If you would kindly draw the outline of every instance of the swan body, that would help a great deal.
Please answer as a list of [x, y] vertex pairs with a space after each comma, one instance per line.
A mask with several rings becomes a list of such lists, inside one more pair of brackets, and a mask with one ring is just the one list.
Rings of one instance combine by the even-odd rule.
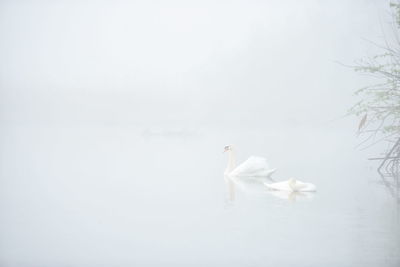
[[277, 169], [270, 169], [266, 159], [261, 157], [252, 156], [237, 167], [236, 168], [235, 155], [232, 145], [226, 146], [224, 152], [228, 152], [228, 164], [227, 168], [224, 173], [224, 175], [235, 177], [268, 177], [274, 173]]
[[316, 191], [316, 187], [314, 184], [310, 183], [305, 183], [298, 180], [293, 179], [295, 178], [291, 178], [287, 181], [274, 183], [268, 184], [269, 183], [264, 183], [267, 188], [273, 190], [285, 191], [294, 192], [312, 192]]
[[269, 176], [277, 170], [275, 169], [270, 169], [268, 165], [267, 160], [264, 158], [255, 156], [251, 156], [251, 157], [242, 163], [229, 173], [230, 176], [239, 176], [244, 177], [244, 176], [248, 177], [252, 176], [253, 177], [267, 177]]

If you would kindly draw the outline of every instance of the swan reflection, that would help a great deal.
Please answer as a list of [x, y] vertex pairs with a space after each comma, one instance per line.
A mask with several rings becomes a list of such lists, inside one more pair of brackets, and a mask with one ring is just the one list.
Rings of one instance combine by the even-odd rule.
[[268, 194], [272, 195], [278, 198], [287, 200], [291, 201], [295, 201], [299, 199], [313, 199], [314, 195], [314, 193], [308, 192], [287, 191], [269, 190], [268, 189]]
[[227, 190], [226, 205], [229, 206], [233, 205], [236, 199], [236, 190], [240, 191], [248, 195], [259, 196], [264, 197], [269, 195], [266, 192], [265, 187], [263, 184], [266, 180], [272, 181], [269, 179], [254, 179], [246, 177], [247, 178], [239, 177], [232, 177], [225, 175], [224, 178]]
[[235, 200], [235, 185], [233, 181], [227, 176], [224, 176], [224, 178], [226, 185], [227, 189], [227, 193], [228, 197], [227, 196], [226, 205], [228, 206], [232, 205]]

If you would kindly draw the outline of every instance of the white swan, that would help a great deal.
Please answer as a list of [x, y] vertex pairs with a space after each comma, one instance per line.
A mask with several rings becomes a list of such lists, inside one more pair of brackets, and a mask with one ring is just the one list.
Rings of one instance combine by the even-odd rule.
[[277, 170], [275, 169], [270, 169], [265, 158], [260, 157], [252, 156], [240, 165], [236, 167], [235, 154], [234, 149], [232, 145], [227, 145], [229, 146], [225, 146], [224, 151], [228, 153], [228, 165], [223, 175], [231, 176], [244, 177], [268, 177]]
[[264, 183], [266, 187], [272, 190], [288, 191], [293, 192], [311, 192], [316, 191], [316, 187], [314, 184], [310, 183], [305, 183], [298, 180], [293, 179], [295, 178], [290, 178], [288, 181], [273, 183], [272, 184]]

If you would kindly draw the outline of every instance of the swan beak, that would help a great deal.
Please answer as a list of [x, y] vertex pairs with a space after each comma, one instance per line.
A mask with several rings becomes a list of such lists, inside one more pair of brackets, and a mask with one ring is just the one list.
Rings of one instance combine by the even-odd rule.
[[225, 146], [224, 149], [223, 153], [224, 153], [230, 150], [230, 147], [229, 146]]

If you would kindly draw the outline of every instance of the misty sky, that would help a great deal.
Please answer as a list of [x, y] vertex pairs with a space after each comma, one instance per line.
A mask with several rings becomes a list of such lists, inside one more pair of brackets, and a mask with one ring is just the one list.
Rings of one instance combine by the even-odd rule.
[[252, 125], [265, 124], [313, 124], [336, 119], [343, 115], [356, 100], [351, 93], [370, 81], [337, 63], [352, 64], [361, 57], [375, 54], [377, 48], [366, 40], [381, 42], [384, 32], [390, 34], [389, 2], [380, 0], [307, 1], [62, 1], [0, 1], [0, 119], [5, 122], [80, 123], [133, 123], [150, 124], [157, 123], [198, 124], [208, 123], [223, 124], [247, 123]]

